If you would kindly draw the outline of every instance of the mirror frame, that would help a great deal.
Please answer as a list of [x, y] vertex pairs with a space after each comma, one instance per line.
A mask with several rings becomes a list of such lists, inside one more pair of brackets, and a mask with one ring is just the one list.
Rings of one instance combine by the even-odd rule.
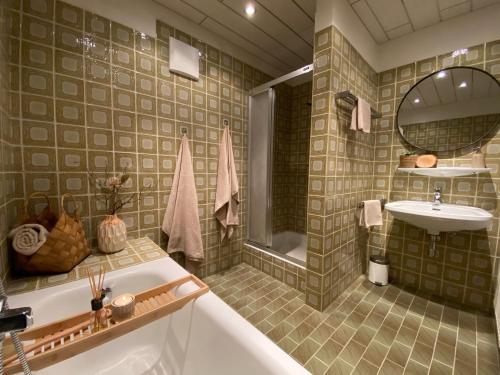
[[[500, 81], [490, 73], [482, 69], [476, 67], [466, 66], [453, 66], [437, 70], [420, 79], [406, 92], [398, 106], [395, 119], [395, 124], [397, 127], [399, 135], [406, 145], [410, 145], [412, 148], [431, 153], [436, 153], [450, 152], [465, 149], [474, 145], [480, 142], [497, 130], [500, 123], [500, 121], [495, 124], [491, 129], [473, 142], [466, 145], [451, 149], [437, 151], [427, 149], [414, 145], [408, 141], [404, 136], [400, 126], [398, 122], [399, 113], [402, 105], [409, 94], [415, 87], [423, 81], [438, 73], [442, 71], [449, 71], [455, 69], [461, 69], [465, 68], [479, 71], [487, 75], [496, 82], [500, 89]], [[499, 102], [499, 114], [500, 112], [500, 100]]]

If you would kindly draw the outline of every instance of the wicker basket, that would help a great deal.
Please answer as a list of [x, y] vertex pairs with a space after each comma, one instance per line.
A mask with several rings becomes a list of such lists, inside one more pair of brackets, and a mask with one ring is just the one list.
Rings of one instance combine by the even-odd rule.
[[[24, 218], [22, 219], [20, 224], [38, 224], [43, 226], [50, 232], [54, 227], [57, 223], [58, 219], [57, 216], [51, 209], [49, 197], [42, 193], [36, 192], [31, 194], [25, 202], [24, 209]], [[29, 208], [29, 204], [33, 198], [38, 198], [36, 197], [44, 198], [46, 202], [46, 207], [42, 210], [40, 214], [30, 214]]]
[[[61, 214], [57, 222], [48, 235], [47, 240], [36, 253], [30, 256], [25, 256], [14, 251], [15, 268], [17, 272], [31, 274], [62, 273], [71, 271], [78, 264], [90, 254], [84, 229], [79, 216], [79, 211], [72, 195], [68, 194], [64, 194], [61, 198], [60, 210]], [[73, 199], [76, 209], [75, 216], [71, 217], [64, 209], [64, 200], [67, 198]], [[50, 212], [50, 204], [48, 209]], [[43, 225], [40, 221], [39, 224]], [[29, 202], [26, 205], [27, 208]]]
[[418, 157], [418, 155], [401, 155], [400, 158], [399, 168], [415, 168], [416, 166], [416, 161]]

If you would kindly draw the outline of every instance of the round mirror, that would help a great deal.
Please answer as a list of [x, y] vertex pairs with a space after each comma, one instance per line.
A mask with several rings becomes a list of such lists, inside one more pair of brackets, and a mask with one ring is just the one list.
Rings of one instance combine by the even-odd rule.
[[457, 150], [475, 144], [493, 132], [500, 122], [500, 83], [488, 73], [476, 68], [466, 67], [454, 67], [441, 70], [430, 75], [421, 80], [410, 89], [403, 99], [398, 109], [397, 118], [397, 126], [402, 137], [411, 145], [423, 150], [432, 152]]

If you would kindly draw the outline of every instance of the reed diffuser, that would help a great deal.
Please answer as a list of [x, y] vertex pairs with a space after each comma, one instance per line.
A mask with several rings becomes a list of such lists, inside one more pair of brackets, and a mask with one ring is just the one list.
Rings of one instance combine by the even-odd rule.
[[106, 269], [102, 264], [99, 269], [98, 277], [96, 282], [95, 273], [89, 268], [87, 268], [87, 274], [93, 298], [91, 301], [91, 306], [92, 310], [91, 317], [91, 326], [92, 332], [96, 332], [103, 328], [106, 328], [108, 325], [108, 312], [103, 306], [103, 300], [105, 296], [103, 292], [103, 286], [105, 277]]

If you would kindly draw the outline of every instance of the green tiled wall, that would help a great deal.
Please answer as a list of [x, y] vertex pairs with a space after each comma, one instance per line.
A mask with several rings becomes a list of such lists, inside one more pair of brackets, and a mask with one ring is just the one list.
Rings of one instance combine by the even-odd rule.
[[[316, 32], [313, 89], [313, 101], [309, 182], [306, 303], [322, 310], [365, 269], [368, 254], [385, 253], [391, 258], [391, 280], [434, 297], [491, 311], [499, 257], [498, 191], [500, 167], [500, 133], [490, 137], [484, 147], [487, 157], [487, 166], [493, 169], [492, 173], [448, 179], [411, 176], [395, 172], [401, 154], [408, 150], [401, 140], [395, 124], [395, 117], [398, 106], [404, 95], [416, 81], [443, 67], [464, 65], [478, 67], [500, 79], [500, 40], [467, 48], [466, 54], [456, 55], [451, 52], [376, 74], [334, 26]], [[485, 231], [465, 232], [442, 234], [438, 245], [439, 257], [433, 258], [428, 257], [429, 238], [423, 230], [394, 219], [384, 211], [384, 226], [369, 233], [357, 226], [357, 204], [364, 199], [385, 198], [389, 200], [430, 200], [436, 185], [442, 186], [444, 202], [478, 206], [494, 214], [492, 225]], [[350, 109], [335, 101], [334, 94], [347, 89], [366, 99], [382, 113], [382, 118], [372, 122], [372, 133], [365, 134], [349, 131]], [[454, 152], [442, 152], [438, 154], [441, 166], [470, 166], [471, 148]]]
[[[500, 257], [498, 211], [498, 188], [500, 180], [500, 131], [492, 135], [483, 146], [487, 166], [493, 169], [491, 173], [451, 178], [433, 178], [395, 173], [400, 155], [409, 149], [402, 142], [395, 125], [395, 114], [402, 98], [415, 82], [434, 71], [451, 66], [472, 66], [485, 70], [500, 80], [500, 41], [493, 41], [467, 48], [466, 54], [455, 55], [451, 52], [379, 73], [378, 108], [384, 115], [376, 124], [373, 188], [373, 197], [378, 198], [384, 197], [390, 200], [431, 200], [435, 186], [441, 186], [444, 202], [481, 207], [494, 215], [492, 224], [487, 230], [451, 233], [442, 233], [438, 246], [439, 255], [435, 258], [428, 257], [429, 237], [425, 231], [392, 218], [388, 213], [384, 213], [384, 226], [370, 234], [369, 249], [371, 253], [386, 252], [391, 259], [391, 276], [394, 281], [440, 298], [487, 311], [491, 311]], [[450, 152], [440, 152], [438, 166], [470, 166], [471, 148]]]
[[[160, 229], [172, 181], [182, 129], [186, 128], [190, 143], [198, 195], [200, 219], [206, 260], [200, 271], [201, 275], [211, 274], [240, 262], [244, 233], [246, 201], [248, 89], [271, 78], [247, 64], [161, 21], [157, 21], [157, 36], [151, 36], [77, 7], [56, 0], [9, 1], [10, 28], [10, 98], [12, 105], [11, 121], [17, 134], [12, 140], [21, 140], [21, 145], [12, 149], [4, 131], [3, 143], [5, 152], [10, 152], [13, 165], [4, 165], [2, 170], [12, 170], [18, 173], [5, 173], [10, 185], [16, 183], [8, 197], [15, 198], [9, 206], [6, 193], [2, 195], [1, 207], [3, 214], [10, 207], [9, 219], [17, 217], [16, 209], [26, 196], [36, 191], [45, 192], [50, 198], [53, 208], [57, 210], [59, 197], [66, 192], [72, 193], [81, 209], [87, 233], [95, 245], [95, 230], [106, 210], [94, 200], [86, 175], [88, 168], [101, 176], [106, 168], [117, 172], [127, 165], [131, 175], [128, 192], [136, 191], [141, 187], [152, 185], [141, 201], [132, 203], [122, 209], [121, 216], [126, 223], [130, 238], [149, 237], [164, 246], [166, 239]], [[241, 197], [240, 226], [229, 243], [220, 245], [217, 225], [213, 217], [219, 142], [223, 127], [223, 119], [228, 119], [231, 129]], [[193, 81], [168, 72], [169, 36], [193, 45], [201, 52], [199, 81]], [[34, 201], [34, 209], [40, 209], [40, 201]]]

